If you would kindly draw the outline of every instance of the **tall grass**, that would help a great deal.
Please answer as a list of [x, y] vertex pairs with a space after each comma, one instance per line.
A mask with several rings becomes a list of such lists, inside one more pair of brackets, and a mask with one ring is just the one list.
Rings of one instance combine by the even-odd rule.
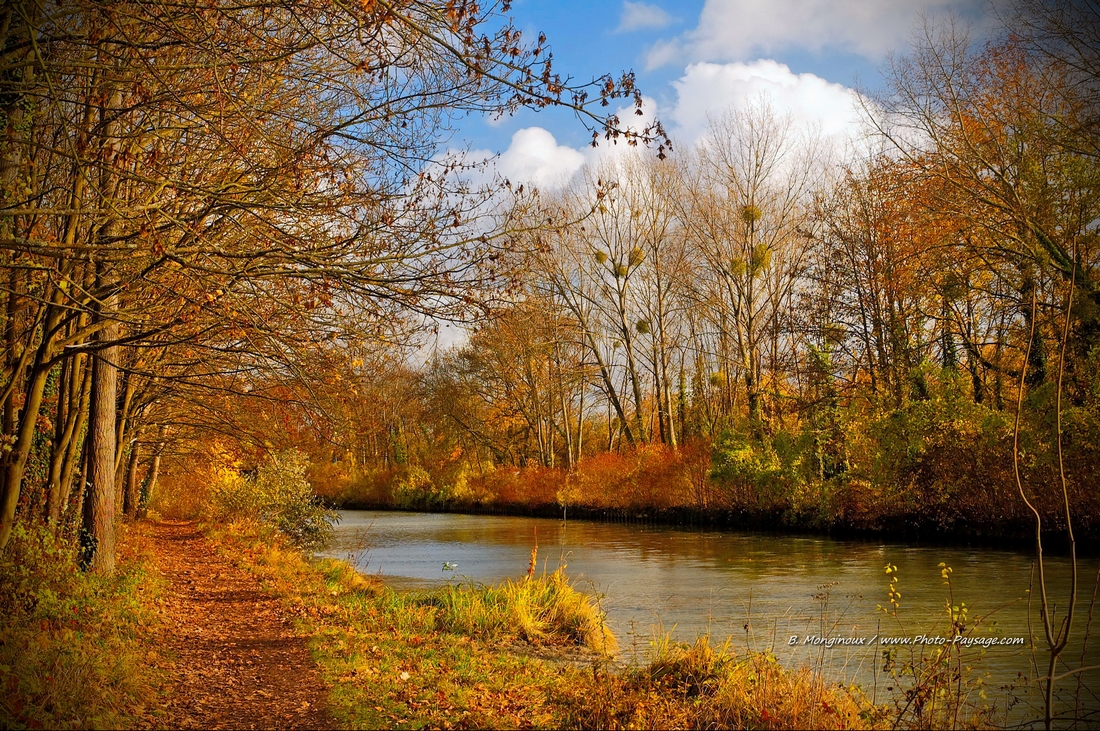
[[772, 655], [763, 653], [734, 656], [728, 644], [716, 647], [704, 636], [691, 643], [673, 642], [667, 635], [652, 641], [644, 663], [617, 674], [609, 674], [582, 692], [569, 692], [565, 726], [614, 729], [651, 728], [684, 728], [855, 729], [874, 728], [884, 720], [884, 713], [871, 705], [858, 689], [826, 684], [821, 675], [808, 669], [784, 670]]
[[406, 601], [436, 608], [436, 627], [440, 631], [487, 639], [513, 637], [532, 643], [583, 646], [599, 653], [610, 653], [616, 650], [616, 640], [608, 628], [594, 598], [577, 590], [560, 569], [548, 575], [504, 582], [495, 586], [481, 586], [470, 583], [446, 587], [422, 596], [410, 595]]

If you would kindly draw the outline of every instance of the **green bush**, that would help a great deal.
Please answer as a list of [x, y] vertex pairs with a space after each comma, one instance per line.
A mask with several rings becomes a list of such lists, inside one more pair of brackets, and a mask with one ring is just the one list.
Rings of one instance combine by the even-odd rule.
[[313, 493], [306, 475], [309, 468], [309, 458], [300, 451], [292, 449], [268, 454], [260, 464], [254, 477], [241, 474], [234, 463], [228, 463], [215, 470], [207, 499], [210, 517], [220, 520], [254, 520], [274, 526], [300, 548], [310, 551], [322, 548], [331, 538], [336, 513], [325, 508]]
[[428, 508], [436, 506], [442, 502], [442, 493], [435, 486], [429, 473], [421, 467], [414, 465], [402, 465], [394, 475], [390, 483], [394, 505], [403, 508]]
[[771, 440], [760, 441], [743, 433], [731, 429], [722, 433], [714, 444], [710, 478], [723, 487], [732, 506], [741, 508], [771, 510], [787, 507], [792, 483], [791, 465], [785, 463]]

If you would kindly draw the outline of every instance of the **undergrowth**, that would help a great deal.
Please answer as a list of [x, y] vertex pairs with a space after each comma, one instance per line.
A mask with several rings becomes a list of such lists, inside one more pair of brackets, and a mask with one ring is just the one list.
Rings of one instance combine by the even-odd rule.
[[109, 579], [88, 574], [78, 569], [76, 545], [56, 538], [44, 527], [16, 525], [0, 565], [0, 728], [130, 728], [155, 726], [160, 710], [156, 702], [161, 681], [151, 640], [152, 628], [156, 623], [155, 600], [162, 592], [162, 582], [152, 570], [148, 538], [140, 528], [120, 527], [118, 548], [119, 570]]
[[618, 674], [611, 674], [587, 688], [565, 688], [564, 699], [564, 725], [571, 727], [632, 729], [653, 728], [685, 728], [852, 729], [881, 727], [886, 720], [884, 711], [871, 705], [858, 689], [826, 684], [820, 674], [806, 669], [792, 671], [782, 668], [771, 653], [733, 654], [728, 644], [716, 648], [705, 635], [690, 644], [674, 642], [666, 636], [651, 642], [644, 664], [633, 666]]

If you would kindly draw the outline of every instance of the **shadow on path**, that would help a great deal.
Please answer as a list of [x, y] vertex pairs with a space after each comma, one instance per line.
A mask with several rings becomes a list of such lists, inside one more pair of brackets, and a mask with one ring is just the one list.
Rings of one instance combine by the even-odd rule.
[[278, 600], [263, 593], [258, 580], [216, 554], [192, 522], [162, 521], [152, 526], [159, 569], [170, 583], [165, 606], [165, 649], [175, 656], [173, 693], [169, 699], [165, 727], [189, 729], [331, 729], [336, 727], [326, 710], [327, 690], [308, 651], [305, 640], [282, 614]]

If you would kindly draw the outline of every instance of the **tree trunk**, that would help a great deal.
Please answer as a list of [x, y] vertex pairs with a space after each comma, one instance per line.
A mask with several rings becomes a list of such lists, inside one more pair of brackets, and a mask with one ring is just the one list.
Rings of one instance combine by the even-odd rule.
[[26, 395], [26, 402], [21, 413], [18, 435], [13, 450], [14, 457], [4, 474], [3, 491], [0, 500], [0, 552], [5, 548], [12, 532], [23, 476], [33, 440], [38, 413], [41, 405], [49, 370], [36, 363], [31, 382]]
[[[121, 349], [117, 344], [119, 326], [115, 318], [119, 303], [118, 274], [100, 252], [110, 251], [119, 224], [112, 212], [95, 232], [93, 260], [98, 301], [93, 310], [95, 324], [101, 326], [93, 338], [92, 395], [89, 415], [87, 463], [87, 483], [83, 501], [83, 516], [81, 536], [83, 567], [94, 573], [109, 575], [115, 571], [115, 537], [118, 394], [118, 365]], [[104, 74], [104, 97], [108, 100], [101, 112], [102, 135], [99, 186], [102, 199], [112, 205], [118, 197], [118, 175], [115, 169], [119, 164], [120, 142], [116, 111], [122, 107], [121, 86]]]
[[[17, 427], [16, 388], [10, 388], [3, 402], [3, 434], [15, 436], [16, 442], [7, 460], [0, 497], [0, 552], [4, 551], [11, 534], [26, 457], [19, 458], [18, 450], [25, 431], [29, 428], [31, 438], [45, 383], [45, 374], [39, 374], [36, 368], [25, 397], [22, 422]], [[24, 135], [25, 95], [33, 85], [35, 69], [32, 64], [19, 65], [31, 55], [31, 45], [27, 42], [25, 49], [6, 59], [12, 77], [7, 86], [15, 86], [17, 93], [7, 94], [1, 111], [6, 124], [2, 132], [7, 139], [0, 158], [0, 208], [7, 207], [12, 199], [8, 192], [14, 190], [19, 171], [24, 162], [25, 141], [18, 139]], [[28, 351], [16, 356], [19, 271], [14, 266], [9, 275], [4, 328], [5, 362], [4, 369], [13, 387], [21, 379]], [[31, 40], [40, 6], [36, 3], [29, 8], [7, 8], [2, 17], [3, 32], [0, 41], [6, 49], [11, 41]], [[14, 239], [16, 218], [4, 215], [0, 220], [0, 236]], [[35, 398], [34, 415], [28, 425], [26, 417]], [[18, 78], [17, 85], [10, 84]]]
[[[571, 300], [565, 287], [559, 285], [559, 291], [570, 310], [577, 318], [578, 323], [584, 336], [584, 340], [595, 360], [609, 400], [621, 422], [627, 439], [632, 446], [635, 442], [635, 437], [627, 422], [624, 410], [608, 366], [599, 350], [599, 346], [592, 331], [589, 327], [587, 318], [580, 304]], [[611, 438], [609, 426], [609, 444]]]
[[[148, 502], [154, 493], [157, 485], [162, 454], [165, 446], [164, 440], [168, 429], [164, 425], [160, 425], [158, 432], [158, 441], [150, 468], [149, 472], [146, 478], [144, 487], [140, 494], [137, 509], [137, 513], [139, 517], [144, 517], [146, 507]], [[480, 468], [480, 457], [478, 457], [479, 461], [479, 470]]]
[[[115, 468], [117, 473], [121, 468], [127, 442], [130, 438], [132, 416], [131, 409], [136, 389], [136, 376], [128, 370], [122, 374], [123, 397], [118, 410], [116, 433], [116, 445]], [[127, 358], [125, 367], [129, 368], [132, 364], [132, 358]], [[123, 354], [120, 349], [119, 355], [121, 359]]]
[[126, 472], [124, 493], [123, 512], [126, 517], [132, 520], [136, 518], [139, 501], [137, 471], [140, 449], [140, 444], [136, 440], [132, 446]]
[[86, 415], [79, 407], [82, 401], [85, 376], [82, 366], [82, 356], [78, 355], [67, 359], [64, 363], [65, 375], [58, 390], [58, 407], [55, 436], [49, 471], [47, 494], [46, 517], [51, 529], [55, 527], [59, 519], [63, 500], [62, 493], [62, 484], [65, 466], [73, 450], [72, 443], [76, 440], [79, 423]]
[[50, 370], [49, 362], [53, 354], [54, 332], [62, 314], [59, 306], [60, 292], [56, 292], [53, 300], [47, 308], [46, 316], [41, 326], [42, 334], [41, 341], [37, 349], [26, 393], [25, 403], [20, 413], [17, 437], [12, 450], [11, 461], [4, 472], [2, 493], [0, 493], [0, 552], [6, 547], [14, 525], [15, 514], [27, 461], [33, 445], [37, 422]]
[[[61, 472], [58, 505], [59, 511], [68, 505], [72, 490], [73, 479], [78, 461], [82, 460], [84, 450], [83, 446], [87, 439], [80, 438], [87, 424], [90, 407], [92, 366], [90, 362], [86, 362], [83, 368], [83, 376], [79, 398], [79, 409], [75, 423], [73, 437], [68, 441]], [[81, 478], [80, 496], [83, 497], [83, 487], [84, 477]]]
[[[92, 392], [88, 437], [89, 442], [87, 486], [84, 497], [82, 540], [82, 562], [86, 569], [96, 573], [109, 575], [115, 570], [115, 476], [117, 389], [118, 370], [114, 362], [118, 351], [118, 346], [106, 346], [96, 352], [93, 365]], [[116, 326], [108, 320], [116, 295], [104, 299], [101, 312], [96, 315], [106, 323], [96, 334], [95, 342], [108, 343], [115, 339]]]
[[643, 442], [647, 441], [643, 412], [643, 400], [641, 380], [636, 365], [634, 350], [634, 341], [631, 331], [631, 327], [627, 319], [626, 282], [617, 287], [617, 312], [623, 340], [623, 345], [627, 363], [627, 370], [634, 399], [634, 432], [630, 441], [639, 440]]

